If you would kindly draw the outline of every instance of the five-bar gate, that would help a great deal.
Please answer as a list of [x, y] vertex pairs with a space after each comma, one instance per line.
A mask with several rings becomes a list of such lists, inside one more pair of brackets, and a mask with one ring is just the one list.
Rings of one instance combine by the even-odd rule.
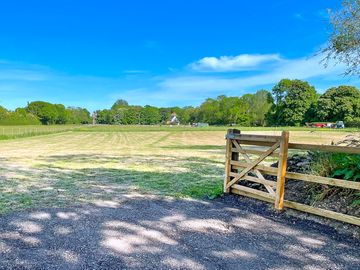
[[[294, 149], [302, 151], [311, 150], [352, 154], [360, 154], [360, 148], [356, 147], [337, 146], [329, 145], [318, 145], [294, 143], [289, 143], [289, 132], [285, 131], [279, 136], [241, 134], [239, 130], [233, 129], [229, 129], [226, 136], [226, 160], [224, 186], [224, 192], [229, 193], [229, 192], [273, 203], [276, 209], [280, 210], [286, 207], [313, 214], [341, 221], [360, 226], [360, 218], [329, 210], [317, 208], [312, 206], [290, 201], [284, 199], [286, 180], [297, 180], [351, 189], [360, 190], [360, 182], [350, 181], [301, 173], [287, 172], [287, 161], [289, 149]], [[260, 184], [264, 186], [263, 190], [256, 189], [241, 184], [242, 181], [248, 181]], [[272, 167], [263, 163], [268, 156], [278, 160], [278, 164], [277, 168]], [[276, 181], [269, 180], [263, 175], [275, 176]]]

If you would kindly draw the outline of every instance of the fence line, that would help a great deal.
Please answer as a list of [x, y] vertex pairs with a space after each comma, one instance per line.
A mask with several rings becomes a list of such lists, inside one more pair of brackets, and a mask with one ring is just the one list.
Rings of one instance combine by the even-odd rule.
[[[280, 210], [285, 207], [341, 221], [360, 226], [360, 218], [295, 202], [284, 199], [285, 193], [285, 180], [296, 180], [329, 185], [345, 188], [360, 190], [360, 182], [349, 181], [309, 174], [297, 173], [287, 171], [287, 159], [289, 150], [293, 149], [302, 150], [312, 150], [330, 152], [353, 154], [360, 154], [360, 148], [343, 146], [320, 145], [289, 143], [289, 132], [283, 131], [281, 136], [272, 136], [245, 134], [241, 134], [241, 130], [229, 129], [226, 136], [226, 157], [224, 187], [224, 192], [229, 193], [229, 192], [273, 203], [276, 209]], [[266, 188], [266, 192], [241, 185], [244, 180], [261, 184]], [[261, 164], [268, 157], [278, 157], [278, 168], [271, 167]], [[244, 148], [243, 145], [267, 146], [269, 148], [264, 151]], [[276, 181], [267, 180], [263, 175], [269, 175], [276, 176]], [[249, 155], [258, 155], [256, 159], [251, 160]], [[239, 161], [240, 153], [246, 161]]]

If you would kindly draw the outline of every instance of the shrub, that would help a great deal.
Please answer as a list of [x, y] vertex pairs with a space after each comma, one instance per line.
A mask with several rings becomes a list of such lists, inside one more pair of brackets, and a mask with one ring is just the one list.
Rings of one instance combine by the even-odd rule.
[[[360, 155], [351, 154], [329, 153], [324, 153], [316, 152], [312, 153], [313, 157], [312, 171], [316, 174], [327, 177], [331, 177], [344, 180], [360, 182]], [[335, 187], [322, 189], [321, 190], [318, 185], [314, 188], [319, 191], [318, 197], [323, 198], [328, 194], [332, 193], [337, 192], [344, 189], [339, 188]], [[352, 205], [354, 206], [360, 204], [360, 193], [353, 190], [349, 190], [343, 195], [349, 196], [352, 200]]]

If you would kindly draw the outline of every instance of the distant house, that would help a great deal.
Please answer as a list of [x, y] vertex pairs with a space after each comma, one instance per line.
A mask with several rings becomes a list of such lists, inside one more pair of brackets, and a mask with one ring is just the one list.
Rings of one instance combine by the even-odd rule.
[[171, 117], [169, 123], [171, 125], [179, 125], [180, 123], [180, 122], [177, 117], [177, 115], [174, 111], [171, 115]]

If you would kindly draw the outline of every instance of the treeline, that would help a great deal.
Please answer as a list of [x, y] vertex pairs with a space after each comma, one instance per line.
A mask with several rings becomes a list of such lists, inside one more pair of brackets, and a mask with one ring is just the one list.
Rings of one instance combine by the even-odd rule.
[[[176, 113], [177, 117], [181, 124], [187, 124], [199, 122], [204, 122], [213, 125], [226, 125], [233, 124], [245, 126], [300, 126], [308, 122], [329, 122], [344, 121], [346, 126], [360, 127], [360, 91], [354, 86], [341, 86], [331, 88], [321, 95], [307, 81], [283, 79], [273, 87], [272, 91], [260, 90], [253, 94], [246, 94], [240, 97], [229, 97], [222, 95], [215, 99], [211, 98], [206, 99], [200, 106], [174, 107], [156, 107], [148, 105], [144, 106], [129, 105], [127, 101], [121, 99], [116, 101], [111, 108], [96, 111], [98, 124], [142, 125], [165, 124], [169, 122], [172, 113]], [[0, 124], [87, 124], [93, 122], [87, 109], [71, 107], [67, 108], [61, 104], [52, 104], [47, 102], [37, 101], [29, 103], [26, 108], [19, 108], [12, 112], [0, 107]]]
[[272, 91], [260, 90], [253, 94], [246, 94], [240, 97], [228, 97], [223, 95], [219, 96], [215, 99], [211, 98], [206, 99], [199, 107], [185, 107], [159, 108], [151, 106], [131, 106], [124, 100], [119, 100], [109, 109], [101, 110], [97, 111], [98, 118], [98, 123], [105, 124], [120, 124], [124, 125], [133, 124], [145, 124], [145, 125], [166, 123], [170, 119], [171, 113], [175, 112], [182, 124], [187, 124], [197, 122], [204, 122], [214, 125], [226, 125], [233, 124], [245, 126], [299, 126], [303, 125], [307, 122], [328, 122], [345, 121], [346, 126], [360, 127], [360, 91], [356, 87], [350, 86], [341, 86], [331, 88], [321, 95], [307, 81], [283, 79], [273, 87]]
[[166, 124], [170, 119], [172, 113], [176, 113], [177, 117], [182, 124], [188, 124], [196, 122], [206, 122], [213, 125], [218, 125], [237, 124], [246, 126], [257, 125], [265, 125], [265, 115], [272, 105], [272, 98], [270, 93], [264, 90], [260, 90], [254, 94], [247, 94], [241, 97], [232, 97], [220, 96], [216, 99], [207, 98], [199, 107], [186, 106], [188, 107], [174, 107], [160, 108], [152, 106], [134, 106], [130, 105], [124, 100], [119, 100], [109, 109], [101, 110], [97, 111], [97, 122], [100, 124], [115, 124], [128, 125], [139, 124], [143, 125], [162, 124]]
[[66, 108], [63, 104], [53, 104], [48, 102], [38, 101], [29, 103], [25, 108], [18, 108], [14, 111], [10, 111], [0, 106], [0, 125], [37, 125], [44, 124], [42, 125], [63, 124], [88, 124], [92, 122], [89, 111], [87, 109], [75, 107], [70, 107]]

